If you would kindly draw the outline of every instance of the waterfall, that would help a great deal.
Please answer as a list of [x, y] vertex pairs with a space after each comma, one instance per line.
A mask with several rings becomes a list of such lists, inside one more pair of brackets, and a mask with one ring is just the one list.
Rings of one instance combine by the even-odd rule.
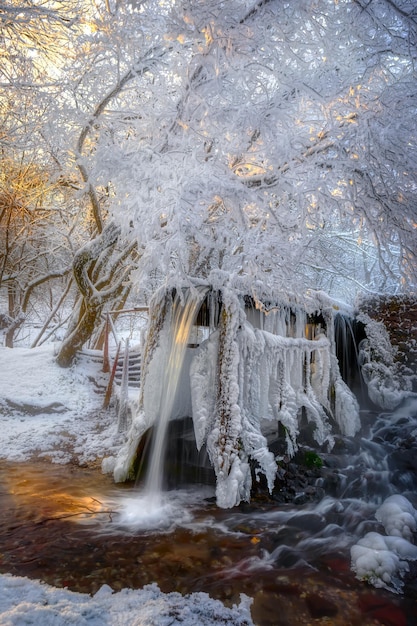
[[177, 396], [181, 391], [180, 387], [181, 373], [183, 367], [187, 346], [189, 342], [193, 324], [194, 323], [202, 301], [208, 288], [199, 286], [193, 289], [186, 290], [185, 294], [177, 291], [172, 305], [171, 320], [169, 327], [169, 345], [166, 356], [166, 363], [161, 372], [162, 379], [160, 387], [161, 391], [158, 420], [156, 424], [152, 445], [149, 465], [145, 483], [145, 492], [157, 505], [161, 495], [167, 430]]

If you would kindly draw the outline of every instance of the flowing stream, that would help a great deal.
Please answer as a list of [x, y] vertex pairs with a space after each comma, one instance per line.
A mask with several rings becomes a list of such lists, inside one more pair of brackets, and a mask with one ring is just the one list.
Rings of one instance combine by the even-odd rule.
[[[375, 516], [376, 507], [391, 493], [401, 493], [412, 499], [416, 507], [417, 479], [415, 445], [417, 434], [417, 405], [410, 401], [396, 411], [379, 414], [368, 412], [362, 415], [363, 432], [355, 438], [339, 438], [332, 453], [320, 454], [324, 466], [293, 470], [289, 461], [286, 471], [291, 476], [283, 493], [277, 488], [271, 499], [260, 488], [251, 502], [229, 510], [220, 510], [214, 503], [212, 487], [196, 485], [168, 492], [163, 524], [150, 529], [128, 524], [121, 514], [125, 501], [137, 496], [135, 485], [117, 485], [97, 469], [58, 466], [47, 463], [0, 463], [0, 572], [35, 578], [76, 591], [95, 593], [104, 583], [116, 590], [126, 587], [139, 588], [155, 580], [163, 592], [174, 591], [185, 593], [204, 591], [228, 604], [238, 603], [241, 592], [253, 598], [252, 615], [256, 626], [304, 626], [308, 624], [342, 626], [411, 626], [417, 623], [417, 571], [412, 564], [401, 595], [358, 582], [350, 567], [350, 547], [367, 532], [381, 530]], [[292, 501], [284, 501], [293, 490]]]

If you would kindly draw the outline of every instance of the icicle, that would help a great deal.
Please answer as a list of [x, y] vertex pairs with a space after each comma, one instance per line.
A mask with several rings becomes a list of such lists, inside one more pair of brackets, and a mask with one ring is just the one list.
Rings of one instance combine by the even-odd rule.
[[217, 359], [219, 347], [219, 333], [216, 331], [210, 335], [209, 339], [201, 344], [191, 364], [190, 369], [192, 412], [197, 449], [200, 450], [207, 438], [208, 432], [212, 429], [215, 413], [216, 400], [215, 391], [217, 384]]
[[260, 389], [259, 364], [264, 351], [265, 344], [262, 331], [253, 331], [246, 325], [238, 334], [240, 353], [241, 357], [239, 361], [239, 387], [240, 391], [239, 400], [242, 416], [242, 441], [245, 452], [260, 465], [260, 470], [265, 474], [270, 492], [272, 492], [277, 471], [277, 466], [273, 455], [268, 449], [267, 441], [260, 429], [259, 399]]

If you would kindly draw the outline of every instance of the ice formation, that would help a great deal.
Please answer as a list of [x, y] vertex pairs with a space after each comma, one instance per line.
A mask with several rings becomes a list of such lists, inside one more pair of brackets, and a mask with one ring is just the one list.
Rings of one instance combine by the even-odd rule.
[[356, 318], [365, 325], [367, 338], [360, 343], [359, 360], [363, 379], [367, 386], [368, 394], [373, 403], [388, 411], [395, 408], [408, 396], [414, 397], [411, 380], [401, 374], [398, 365], [395, 361], [395, 350], [391, 344], [389, 335], [383, 323], [371, 319], [367, 314], [362, 313]]
[[408, 499], [401, 495], [398, 494], [388, 497], [376, 512], [375, 517], [384, 527], [387, 534], [391, 536], [403, 537], [404, 539], [411, 540], [413, 535], [417, 530], [417, 512]]
[[[184, 366], [178, 375], [178, 389], [171, 391], [171, 419], [192, 415], [197, 449], [205, 445], [217, 478], [217, 504], [223, 508], [229, 508], [250, 497], [252, 479], [251, 460], [257, 464], [257, 471], [265, 475], [269, 489], [272, 490], [277, 472], [276, 459], [268, 447], [268, 437], [277, 434], [279, 423], [285, 433], [287, 452], [291, 457], [297, 450], [301, 415], [313, 426], [315, 439], [319, 445], [333, 446], [333, 430], [335, 426], [345, 435], [353, 435], [360, 428], [358, 403], [342, 379], [335, 354], [333, 319], [331, 310], [326, 312], [325, 329], [311, 324], [305, 309], [299, 305], [274, 307], [271, 311], [246, 306], [234, 290], [222, 287], [220, 296], [221, 306], [217, 326], [210, 329], [209, 336], [197, 348], [185, 346]], [[169, 356], [172, 306], [165, 293], [165, 298], [159, 296], [154, 307], [145, 356], [140, 408], [134, 417], [124, 445], [113, 467], [115, 480], [119, 482], [130, 476], [138, 442], [148, 427], [160, 420], [161, 409], [159, 399], [164, 396], [164, 387], [168, 384], [164, 377], [165, 365]]]
[[369, 532], [351, 548], [352, 568], [355, 572], [358, 579], [368, 582], [377, 588], [383, 588], [398, 593], [403, 585], [402, 576], [409, 571], [409, 560], [417, 560], [417, 547], [403, 538], [391, 536], [384, 536], [374, 532]]
[[401, 591], [403, 584], [402, 576], [409, 571], [409, 561], [417, 559], [417, 547], [411, 541], [416, 530], [417, 512], [407, 498], [400, 495], [394, 495], [387, 498], [377, 510], [375, 514], [376, 519], [383, 525], [387, 536], [382, 535], [376, 532], [369, 532], [351, 548], [351, 556], [352, 568], [358, 579], [366, 581], [376, 587], [381, 587], [397, 593]]
[[[307, 316], [300, 307], [290, 325], [290, 309], [283, 307], [266, 316], [258, 314], [258, 328], [248, 321], [249, 315], [244, 315], [237, 299], [230, 294], [226, 300], [223, 292], [223, 319], [218, 330], [201, 346], [191, 365], [190, 373], [193, 414], [197, 446], [201, 447], [205, 443], [217, 477], [217, 504], [225, 509], [249, 498], [251, 485], [250, 459], [255, 460], [266, 478], [271, 491], [278, 471], [275, 458], [268, 448], [267, 435], [276, 431], [279, 423], [284, 427], [288, 455], [292, 456], [297, 449], [297, 442], [300, 431], [300, 416], [303, 411], [308, 421], [314, 424], [314, 436], [318, 444], [333, 445], [332, 420], [336, 422], [343, 434], [352, 436], [360, 427], [357, 401], [340, 376], [332, 340], [322, 333], [309, 340], [305, 335]], [[333, 406], [330, 398], [334, 395]]]

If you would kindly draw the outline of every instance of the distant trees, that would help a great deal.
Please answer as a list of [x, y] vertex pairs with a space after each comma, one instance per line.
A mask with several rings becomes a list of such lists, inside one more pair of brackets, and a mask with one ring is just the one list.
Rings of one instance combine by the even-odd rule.
[[[58, 190], [48, 183], [47, 173], [34, 162], [18, 163], [3, 158], [1, 162], [0, 185], [0, 287], [4, 288], [7, 294], [7, 308], [3, 318], [3, 325], [7, 327], [5, 345], [13, 348], [14, 336], [29, 314], [33, 323], [41, 324], [46, 311], [51, 310], [57, 287], [55, 279], [63, 279], [71, 272], [71, 256], [64, 236], [58, 231], [51, 241], [51, 234], [59, 225], [66, 228], [58, 209], [50, 207], [54, 195], [58, 195]], [[34, 304], [34, 292], [38, 297]], [[65, 282], [60, 280], [58, 284]]]
[[343, 298], [361, 288], [372, 291], [405, 289], [415, 283], [416, 164], [417, 160], [415, 68], [417, 16], [409, 0], [325, 0], [284, 3], [277, 0], [213, 2], [205, 0], [160, 2], [92, 2], [88, 0], [15, 2], [0, 8], [3, 42], [7, 61], [0, 86], [0, 106], [8, 110], [0, 140], [6, 155], [9, 148], [47, 170], [48, 181], [67, 193], [62, 205], [68, 212], [57, 228], [66, 239], [79, 295], [59, 359], [67, 365], [80, 345], [92, 336], [98, 337], [102, 311], [122, 305], [134, 285], [148, 295], [165, 279], [232, 280], [245, 291], [323, 289]]

